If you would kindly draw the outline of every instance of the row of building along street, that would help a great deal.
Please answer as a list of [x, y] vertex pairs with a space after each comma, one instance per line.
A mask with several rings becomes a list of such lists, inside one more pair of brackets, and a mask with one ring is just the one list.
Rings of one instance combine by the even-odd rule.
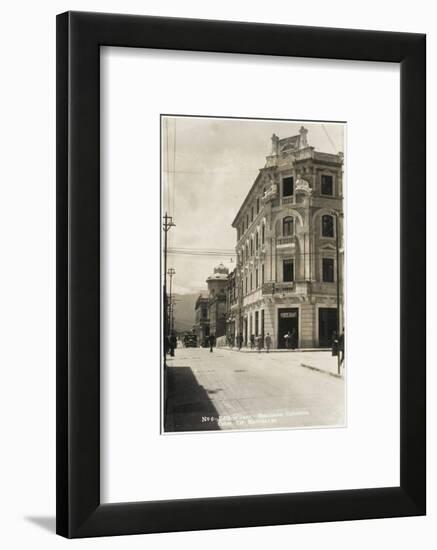
[[[223, 429], [343, 425], [344, 421], [344, 382], [340, 365], [344, 359], [344, 281], [343, 154], [319, 151], [309, 143], [307, 129], [302, 125], [296, 135], [280, 138], [275, 134], [271, 135], [270, 151], [241, 204], [236, 206], [232, 224], [235, 236], [235, 261], [231, 267], [211, 258], [211, 273], [206, 277], [204, 290], [199, 292], [192, 311], [192, 327], [182, 333], [174, 329], [174, 302], [170, 286], [175, 272], [167, 269], [166, 257], [164, 267], [169, 274], [164, 288], [164, 344], [166, 355], [164, 428], [166, 432]], [[164, 226], [165, 236], [175, 225], [166, 216]]]
[[299, 135], [281, 139], [273, 134], [271, 153], [236, 214], [233, 224], [236, 236], [236, 267], [231, 271], [222, 264], [212, 266], [211, 273], [206, 282], [205, 292], [199, 295], [193, 314], [193, 332], [196, 336], [197, 345], [207, 345], [211, 335], [216, 345], [240, 348], [254, 348], [260, 345], [264, 350], [267, 334], [271, 349], [298, 348], [329, 348], [337, 334], [341, 335], [343, 331], [343, 200], [342, 179], [343, 155], [318, 152], [307, 143], [307, 130], [302, 126]]

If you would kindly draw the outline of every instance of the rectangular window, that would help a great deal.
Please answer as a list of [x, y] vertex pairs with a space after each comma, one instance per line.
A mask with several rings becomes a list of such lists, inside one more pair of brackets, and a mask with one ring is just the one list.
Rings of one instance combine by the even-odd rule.
[[257, 198], [256, 205], [256, 213], [258, 214], [260, 210], [260, 200], [261, 199]]
[[334, 282], [334, 259], [330, 258], [323, 258], [322, 261], [322, 278], [323, 282]]
[[258, 336], [259, 322], [259, 313], [257, 310], [255, 313], [255, 336]]
[[289, 216], [288, 216], [283, 219], [283, 236], [292, 236], [294, 231], [294, 221], [293, 217]]
[[265, 309], [261, 310], [261, 326], [260, 330], [262, 338], [264, 339], [264, 310]]
[[246, 275], [245, 282], [245, 292], [247, 295], [248, 289], [248, 279]]
[[323, 215], [322, 218], [322, 236], [325, 237], [330, 237], [330, 238], [334, 237], [334, 219], [332, 215]]
[[255, 273], [255, 288], [258, 288], [258, 268], [256, 268]]
[[262, 237], [261, 239], [262, 241], [263, 246], [265, 242], [265, 226], [266, 225], [262, 224], [262, 234], [261, 232]]
[[251, 223], [254, 219], [254, 208], [252, 205], [251, 210]]
[[293, 259], [289, 259], [287, 260], [283, 260], [283, 281], [286, 282], [293, 282], [294, 280], [294, 261]]
[[247, 213], [246, 220], [246, 230], [249, 226], [249, 216]]
[[258, 251], [259, 247], [259, 234], [257, 230], [256, 234], [255, 241], [256, 250]]
[[287, 178], [283, 178], [282, 183], [283, 187], [282, 191], [284, 192], [282, 194], [284, 198], [285, 197], [293, 196], [294, 192], [294, 181], [293, 177], [285, 177]]
[[325, 195], [329, 195], [332, 196], [333, 194], [333, 176], [329, 175], [322, 175], [321, 178], [321, 194]]
[[264, 264], [262, 264], [261, 273], [261, 281], [263, 285], [265, 280], [264, 273]]
[[252, 284], [253, 282], [252, 277], [252, 273], [250, 273], [250, 291], [252, 291]]

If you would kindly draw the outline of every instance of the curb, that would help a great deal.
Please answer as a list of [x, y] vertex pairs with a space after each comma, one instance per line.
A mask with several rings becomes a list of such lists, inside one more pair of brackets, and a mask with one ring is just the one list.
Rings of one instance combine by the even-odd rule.
[[305, 364], [304, 363], [300, 363], [300, 366], [319, 372], [326, 374], [333, 377], [342, 379], [344, 378], [342, 374], [334, 373], [330, 372], [320, 368]]

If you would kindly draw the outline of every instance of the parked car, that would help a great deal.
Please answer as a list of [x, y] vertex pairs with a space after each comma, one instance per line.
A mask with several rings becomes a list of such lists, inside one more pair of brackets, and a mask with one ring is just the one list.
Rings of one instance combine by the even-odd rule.
[[197, 335], [190, 334], [186, 334], [184, 337], [184, 346], [188, 348], [189, 347], [197, 347]]

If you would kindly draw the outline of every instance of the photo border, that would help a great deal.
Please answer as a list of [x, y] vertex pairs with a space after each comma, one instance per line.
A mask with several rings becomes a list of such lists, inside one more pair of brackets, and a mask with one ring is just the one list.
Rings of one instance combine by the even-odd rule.
[[[189, 430], [165, 431], [165, 361], [162, 338], [160, 344], [160, 423], [160, 434], [164, 436], [174, 436], [191, 434], [232, 433], [297, 430], [304, 429], [331, 429], [347, 427], [347, 392], [346, 388], [347, 376], [346, 370], [343, 380], [345, 384], [343, 393], [344, 409], [344, 422], [340, 424], [290, 426], [255, 428], [235, 428], [211, 430]], [[159, 217], [161, 221], [164, 210], [162, 206], [164, 202], [163, 197], [163, 144], [163, 118], [172, 118], [220, 119], [237, 121], [241, 120], [249, 122], [257, 121], [264, 122], [272, 122], [308, 124], [324, 124], [343, 125], [343, 149], [346, 150], [346, 135], [347, 121], [328, 120], [297, 118], [277, 118], [251, 116], [190, 114], [159, 113], [160, 163], [160, 186]], [[162, 258], [163, 254], [162, 231], [160, 237], [160, 286], [163, 275]], [[163, 300], [160, 304], [160, 325], [163, 330]], [[345, 294], [343, 289], [342, 301], [345, 305]], [[162, 293], [162, 286], [158, 287], [157, 292]], [[341, 201], [344, 206], [344, 191]], [[346, 272], [345, 264], [342, 271]], [[316, 305], [317, 310], [321, 305]], [[319, 329], [317, 325], [317, 335]]]
[[[79, 12], [68, 12], [57, 16], [57, 406], [57, 533], [69, 538], [271, 525], [424, 515], [426, 508], [426, 272], [425, 160], [426, 128], [425, 35], [421, 34], [218, 21]], [[400, 435], [400, 487], [141, 502], [100, 503], [100, 46], [108, 46], [299, 57], [399, 63], [401, 76], [401, 220]]]

